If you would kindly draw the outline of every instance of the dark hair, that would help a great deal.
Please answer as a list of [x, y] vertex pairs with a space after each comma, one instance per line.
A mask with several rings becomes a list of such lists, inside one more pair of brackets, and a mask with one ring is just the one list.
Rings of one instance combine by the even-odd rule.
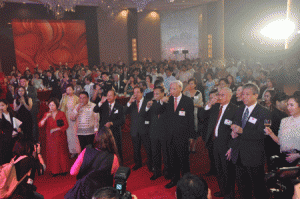
[[196, 86], [197, 84], [197, 80], [194, 78], [192, 78], [188, 80], [188, 85], [192, 80]]
[[270, 80], [272, 84], [273, 87], [275, 87], [277, 83], [276, 82], [275, 78], [271, 77], [268, 77], [267, 80]]
[[278, 92], [276, 96], [276, 101], [280, 102], [288, 99], [288, 96], [283, 92]]
[[72, 84], [68, 84], [66, 87], [66, 90], [69, 86], [70, 87], [74, 90], [74, 86]]
[[138, 83], [141, 84], [142, 84], [142, 86], [147, 88], [148, 87], [146, 81], [144, 80], [142, 80]]
[[290, 99], [294, 99], [300, 108], [300, 92], [299, 91], [295, 91], [293, 95], [288, 97], [288, 101]]
[[7, 109], [7, 110], [12, 117], [16, 116], [15, 115], [14, 111], [13, 110], [10, 105], [6, 99], [0, 99], [0, 103], [1, 102], [8, 106]]
[[228, 77], [231, 77], [232, 78], [232, 82], [229, 86], [235, 85], [235, 81], [234, 77], [230, 74], [226, 76], [227, 81], [228, 79], [228, 84], [229, 82]]
[[144, 76], [143, 75], [139, 75], [136, 77], [143, 81], [145, 80]]
[[146, 75], [146, 78], [149, 77], [150, 81], [151, 84], [153, 79], [151, 75]]
[[54, 105], [55, 103], [57, 110], [59, 106], [59, 100], [56, 98], [53, 97], [49, 99], [48, 104], [48, 105], [52, 102], [54, 102]]
[[16, 157], [24, 155], [31, 156], [34, 149], [33, 144], [29, 141], [23, 140], [25, 139], [21, 139], [19, 140], [18, 140], [15, 144], [13, 148], [13, 155], [18, 156]]
[[156, 88], [155, 86], [153, 90], [157, 89], [160, 90], [161, 93], [164, 93], [164, 87], [160, 86], [157, 86]]
[[105, 75], [109, 76], [108, 72], [103, 72], [102, 71], [101, 76], [103, 75]]
[[22, 76], [21, 75], [20, 80], [23, 79], [27, 80], [28, 82], [28, 78], [26, 76]]
[[158, 79], [156, 79], [156, 81], [154, 83], [154, 87], [160, 86], [160, 85], [164, 82]]
[[86, 80], [89, 80], [87, 81], [92, 82], [92, 77], [90, 75], [86, 77]]
[[246, 89], [251, 89], [254, 95], [257, 94], [259, 94], [260, 90], [258, 86], [256, 84], [250, 83], [248, 83], [243, 86], [243, 90]]
[[142, 94], [144, 91], [144, 89], [142, 87], [136, 86], [135, 86], [133, 90], [138, 88]]
[[115, 94], [113, 95], [116, 96], [116, 90], [113, 88], [109, 90], [108, 89], [107, 93], [111, 91]]
[[86, 91], [82, 91], [78, 94], [80, 95], [83, 94], [87, 96], [89, 99], [89, 95]]
[[122, 198], [119, 192], [116, 188], [112, 187], [104, 187], [102, 188], [97, 190], [94, 194], [92, 198], [93, 199], [120, 199]]
[[105, 150], [109, 152], [117, 155], [118, 157], [118, 151], [115, 142], [115, 140], [112, 133], [110, 129], [104, 126], [96, 133], [93, 144], [94, 144], [94, 147], [100, 150]]
[[173, 72], [173, 69], [171, 67], [169, 67], [167, 68], [165, 69], [168, 70], [171, 72]]
[[[272, 112], [276, 106], [276, 97], [277, 99], [276, 95], [277, 97], [276, 91], [272, 90], [266, 90], [265, 94], [266, 93], [269, 92], [270, 94], [270, 103], [271, 101], [270, 111]], [[266, 106], [264, 105], [266, 105], [264, 100], [263, 102], [262, 100], [262, 105]]]
[[219, 80], [219, 84], [222, 80], [223, 81], [228, 85], [229, 85], [229, 82], [227, 78], [222, 78]]
[[20, 96], [18, 92], [18, 91], [20, 88], [24, 89], [24, 98], [26, 103], [28, 104], [28, 98], [27, 93], [25, 87], [21, 86], [20, 86], [17, 88], [16, 95], [17, 93], [16, 98], [16, 102], [18, 106], [20, 103], [19, 99], [20, 101]]
[[210, 91], [209, 94], [210, 95], [216, 93], [218, 93], [218, 90], [216, 89], [214, 89]]
[[186, 173], [178, 182], [176, 191], [177, 199], [207, 199], [208, 191], [208, 186], [205, 180], [200, 177], [197, 176], [189, 173]]
[[163, 77], [159, 76], [158, 77], [157, 75], [156, 80], [161, 80], [163, 83], [164, 81]]
[[213, 80], [213, 74], [209, 72], [205, 74], [205, 77], [208, 81], [208, 75], [212, 75], [211, 76]]

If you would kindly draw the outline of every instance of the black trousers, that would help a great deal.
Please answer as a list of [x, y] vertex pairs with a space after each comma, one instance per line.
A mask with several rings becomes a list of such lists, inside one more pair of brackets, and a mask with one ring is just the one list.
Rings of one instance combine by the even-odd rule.
[[150, 139], [149, 132], [143, 133], [142, 134], [138, 132], [135, 136], [131, 136], [132, 138], [133, 147], [134, 151], [134, 159], [135, 165], [142, 166], [141, 149], [141, 147], [142, 143], [146, 151], [147, 157], [147, 166], [151, 168], [152, 168], [152, 159], [151, 148], [151, 144]]
[[167, 171], [168, 171], [170, 167], [170, 163], [168, 149], [168, 144], [167, 140], [161, 139], [157, 137], [152, 137], [151, 140], [152, 155], [152, 159], [154, 171], [155, 172], [159, 174], [161, 173], [162, 162], [161, 160], [163, 156], [164, 170]]
[[242, 199], [252, 199], [252, 192], [253, 190], [254, 197], [257, 199], [264, 199], [269, 198], [268, 195], [264, 180], [265, 173], [264, 170], [264, 165], [254, 166], [256, 167], [245, 166], [243, 166], [239, 159], [236, 165], [236, 171], [237, 183], [239, 194]]
[[120, 164], [123, 164], [122, 145], [122, 133], [118, 131], [112, 131], [115, 141], [118, 151], [120, 159]]
[[78, 135], [79, 140], [81, 148], [82, 151], [84, 148], [86, 148], [87, 145], [93, 145], [93, 141], [94, 141], [95, 136], [94, 134], [92, 135]]
[[179, 180], [180, 178], [180, 173], [182, 176], [186, 173], [190, 172], [189, 155], [188, 149], [189, 147], [189, 143], [188, 139], [184, 139], [177, 137], [174, 136], [171, 140], [169, 149], [170, 153], [170, 162], [172, 166], [171, 171], [171, 172], [173, 175], [173, 180]]
[[213, 153], [215, 165], [217, 172], [217, 178], [220, 190], [224, 195], [230, 198], [235, 198], [235, 168], [232, 162], [227, 160], [225, 155], [226, 153], [226, 149], [222, 149], [218, 146], [214, 145]]
[[216, 169], [214, 156], [213, 147], [214, 149], [213, 145], [213, 141], [209, 141], [206, 145], [207, 151], [208, 149], [208, 154], [210, 161], [210, 171], [208, 172], [212, 173], [216, 173], [217, 172]]

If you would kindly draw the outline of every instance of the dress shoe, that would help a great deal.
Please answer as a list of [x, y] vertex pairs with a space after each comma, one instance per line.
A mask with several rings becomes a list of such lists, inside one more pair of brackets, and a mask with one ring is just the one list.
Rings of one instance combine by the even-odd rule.
[[224, 197], [224, 194], [221, 194], [223, 193], [219, 191], [219, 192], [214, 193], [214, 196], [217, 197]]
[[169, 189], [177, 185], [177, 180], [171, 180], [171, 182], [166, 185], [165, 186], [166, 189]]
[[173, 176], [169, 173], [167, 172], [165, 172], [164, 177], [166, 180], [171, 180]]
[[161, 176], [161, 174], [159, 173], [154, 173], [154, 175], [149, 179], [151, 180], [155, 180]]
[[135, 165], [132, 169], [133, 171], [137, 170], [143, 166], [139, 165]]

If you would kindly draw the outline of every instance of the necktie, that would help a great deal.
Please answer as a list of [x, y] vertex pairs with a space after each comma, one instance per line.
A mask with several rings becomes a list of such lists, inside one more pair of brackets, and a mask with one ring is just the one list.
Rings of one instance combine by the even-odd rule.
[[222, 112], [223, 106], [220, 106], [220, 107], [217, 119], [216, 125], [214, 129], [213, 135], [213, 139], [217, 138], [216, 137], [215, 133], [219, 119], [220, 119]]
[[110, 103], [109, 105], [109, 117], [111, 115], [112, 109], [112, 105]]
[[177, 97], [174, 97], [174, 113], [176, 111], [177, 107], [178, 103], [177, 105], [178, 101], [177, 103]]
[[139, 105], [140, 101], [137, 101], [137, 109], [139, 113]]
[[242, 128], [244, 128], [247, 122], [249, 115], [249, 110], [247, 107], [243, 115], [242, 120]]

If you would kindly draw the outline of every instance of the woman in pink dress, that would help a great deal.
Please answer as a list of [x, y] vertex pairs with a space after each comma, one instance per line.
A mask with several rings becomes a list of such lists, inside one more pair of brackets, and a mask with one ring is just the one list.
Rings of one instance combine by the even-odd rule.
[[66, 174], [69, 170], [70, 166], [69, 159], [68, 146], [67, 141], [66, 130], [68, 127], [68, 122], [65, 113], [59, 110], [58, 111], [59, 103], [57, 98], [53, 98], [49, 100], [49, 112], [45, 113], [44, 118], [40, 121], [39, 126], [45, 126], [46, 132], [46, 149], [47, 167], [51, 172], [55, 176], [62, 174]]

